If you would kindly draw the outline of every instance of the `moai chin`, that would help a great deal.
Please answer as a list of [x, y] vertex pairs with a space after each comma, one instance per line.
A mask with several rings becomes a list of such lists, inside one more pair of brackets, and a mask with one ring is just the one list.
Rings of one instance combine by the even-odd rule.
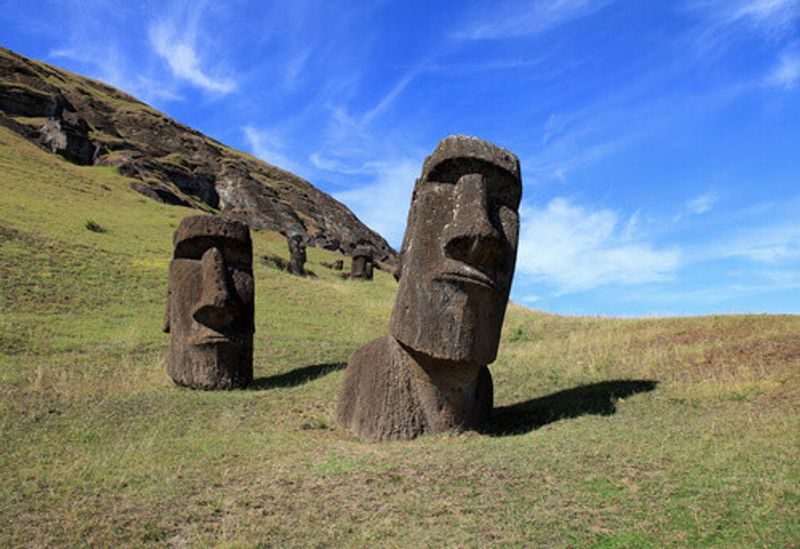
[[303, 236], [299, 234], [293, 234], [287, 238], [290, 255], [290, 258], [287, 269], [289, 273], [301, 276], [305, 274], [304, 267], [307, 258], [306, 253], [306, 245], [303, 239]]
[[366, 344], [353, 354], [347, 368], [337, 412], [341, 425], [367, 440], [406, 439], [425, 433], [479, 428], [489, 419], [493, 398], [491, 377], [487, 367], [496, 357], [516, 259], [519, 225], [518, 208], [522, 190], [519, 161], [514, 154], [481, 139], [454, 135], [443, 139], [425, 162], [415, 186], [401, 253], [400, 284], [390, 323], [390, 334]]
[[203, 215], [184, 218], [173, 236], [174, 255], [169, 268], [169, 290], [164, 330], [171, 334], [171, 348], [168, 364], [168, 373], [175, 383], [184, 386], [204, 390], [241, 388], [247, 386], [253, 380], [254, 284], [252, 265], [252, 244], [247, 224], [223, 218]]
[[353, 279], [372, 280], [374, 271], [373, 260], [373, 251], [370, 246], [361, 244], [355, 247], [352, 254], [351, 277]]

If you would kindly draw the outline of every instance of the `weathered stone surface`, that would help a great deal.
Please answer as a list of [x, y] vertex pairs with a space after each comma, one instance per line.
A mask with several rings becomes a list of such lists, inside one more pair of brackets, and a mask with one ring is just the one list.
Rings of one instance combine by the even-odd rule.
[[367, 440], [410, 439], [422, 434], [473, 428], [480, 425], [490, 416], [493, 399], [492, 380], [487, 366], [438, 360], [405, 347], [393, 337], [389, 335], [372, 341], [358, 349], [350, 359], [338, 407], [338, 418], [343, 425]]
[[351, 275], [351, 279], [372, 280], [374, 271], [373, 249], [368, 245], [362, 244], [355, 247], [352, 253]]
[[245, 221], [253, 229], [275, 230], [285, 235], [300, 234], [310, 243], [310, 235], [319, 235], [316, 246], [350, 253], [357, 242], [366, 240], [375, 248], [379, 260], [394, 263], [397, 254], [381, 236], [368, 228], [345, 206], [296, 175], [229, 148], [170, 118], [124, 93], [109, 86], [24, 57], [0, 46], [0, 123], [42, 147], [77, 163], [114, 166], [124, 175], [138, 179], [143, 185], [157, 190], [143, 192], [146, 196], [168, 203], [180, 203], [168, 197], [169, 193], [198, 210], [218, 209], [224, 216]]
[[307, 258], [306, 253], [306, 245], [302, 235], [298, 234], [294, 234], [287, 238], [288, 246], [290, 254], [290, 259], [286, 269], [289, 273], [301, 276], [305, 274], [304, 266]]
[[470, 137], [452, 136], [441, 141], [431, 156], [427, 158], [414, 190], [401, 256], [400, 285], [390, 324], [390, 335], [367, 343], [354, 354], [348, 366], [337, 413], [340, 424], [368, 440], [410, 438], [425, 433], [478, 428], [488, 420], [492, 405], [492, 384], [487, 365], [495, 360], [515, 264], [519, 228], [518, 209], [521, 196], [520, 163], [515, 155], [488, 142]]
[[39, 141], [52, 152], [58, 154], [79, 165], [91, 165], [96, 157], [97, 148], [89, 137], [90, 129], [85, 121], [73, 113], [62, 111], [61, 116], [50, 118], [40, 129], [41, 136]]
[[204, 390], [240, 388], [247, 386], [253, 380], [254, 282], [252, 268], [252, 245], [247, 224], [215, 216], [192, 216], [184, 219], [174, 234], [174, 256], [169, 268], [169, 289], [164, 331], [171, 334], [171, 347], [167, 371], [176, 384]]

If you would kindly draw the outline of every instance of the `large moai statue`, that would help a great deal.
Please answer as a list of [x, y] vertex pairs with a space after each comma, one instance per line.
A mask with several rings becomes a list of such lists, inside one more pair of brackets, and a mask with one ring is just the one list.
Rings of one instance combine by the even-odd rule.
[[518, 208], [521, 196], [520, 164], [515, 154], [478, 138], [451, 136], [441, 141], [425, 162], [415, 186], [402, 248], [400, 284], [390, 323], [390, 334], [364, 345], [353, 354], [347, 368], [337, 412], [340, 424], [367, 440], [406, 439], [425, 433], [479, 428], [488, 420], [493, 404], [492, 380], [487, 365], [495, 360], [515, 265], [519, 227]]
[[373, 280], [374, 270], [373, 248], [365, 244], [360, 244], [354, 248], [352, 255], [351, 275], [351, 279]]
[[248, 226], [240, 222], [214, 216], [193, 216], [183, 219], [174, 235], [174, 255], [169, 268], [169, 290], [164, 330], [171, 334], [171, 348], [168, 365], [168, 374], [179, 385], [206, 390], [240, 388], [247, 386], [253, 379], [254, 287], [252, 265], [252, 245]]
[[306, 253], [306, 245], [302, 235], [298, 234], [292, 234], [287, 238], [290, 255], [290, 259], [287, 268], [289, 273], [301, 276], [305, 275], [304, 266], [307, 258]]

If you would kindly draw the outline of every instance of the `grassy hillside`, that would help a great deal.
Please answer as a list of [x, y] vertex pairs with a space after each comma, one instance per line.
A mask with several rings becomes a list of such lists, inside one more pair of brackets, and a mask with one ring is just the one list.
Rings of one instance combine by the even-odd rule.
[[[798, 404], [800, 400], [800, 316], [750, 316], [625, 320], [559, 317], [510, 306], [498, 361], [493, 366], [497, 411], [490, 432], [425, 437], [409, 442], [366, 444], [344, 434], [332, 422], [344, 364], [355, 347], [384, 333], [397, 284], [381, 271], [372, 284], [342, 280], [320, 263], [339, 256], [310, 248], [308, 265], [318, 278], [297, 279], [256, 260], [255, 388], [244, 391], [209, 393], [177, 388], [166, 378], [164, 360], [169, 338], [161, 331], [172, 230], [191, 210], [160, 205], [128, 190], [129, 181], [107, 168], [78, 167], [45, 153], [0, 127], [0, 546], [105, 545], [299, 545], [478, 546], [489, 544], [579, 546], [792, 546], [800, 539]], [[275, 233], [255, 233], [255, 254], [288, 256], [284, 239]], [[91, 220], [106, 232], [87, 230]]]

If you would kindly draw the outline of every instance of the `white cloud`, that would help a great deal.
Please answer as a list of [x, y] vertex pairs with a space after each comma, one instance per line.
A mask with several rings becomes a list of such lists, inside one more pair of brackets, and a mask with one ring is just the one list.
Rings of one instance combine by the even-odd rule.
[[691, 214], [698, 215], [706, 213], [712, 210], [718, 199], [716, 195], [709, 193], [705, 193], [686, 202], [686, 210]]
[[285, 147], [282, 140], [276, 131], [265, 129], [260, 129], [250, 126], [244, 126], [243, 131], [247, 142], [253, 155], [277, 167], [294, 173], [298, 175], [302, 168], [296, 163], [285, 155]]
[[576, 19], [589, 15], [610, 4], [612, 0], [537, 0], [526, 2], [507, 2], [500, 6], [493, 3], [488, 10], [480, 10], [474, 14], [468, 23], [456, 33], [455, 38], [471, 40], [500, 39], [519, 36], [540, 34]]
[[796, 0], [742, 0], [736, 1], [724, 0], [728, 10], [723, 9], [722, 13], [730, 23], [741, 21], [754, 25], [770, 33], [781, 32], [790, 28], [794, 19], [800, 15], [800, 3]]
[[664, 280], [670, 277], [681, 265], [681, 252], [678, 248], [659, 249], [636, 238], [633, 229], [636, 224], [636, 213], [624, 224], [616, 212], [604, 209], [593, 210], [574, 204], [564, 198], [554, 198], [545, 208], [525, 207], [521, 209], [521, 231], [518, 270], [535, 281], [554, 286], [559, 294], [585, 290], [612, 283], [635, 284]]
[[379, 233], [395, 248], [399, 249], [405, 228], [409, 206], [414, 184], [419, 172], [419, 164], [418, 160], [403, 159], [392, 162], [366, 164], [364, 168], [372, 172], [373, 181], [360, 187], [333, 194], [335, 198], [348, 206], [368, 226]]
[[782, 88], [788, 90], [794, 88], [800, 78], [800, 55], [785, 54], [782, 55], [779, 63], [770, 73], [765, 80], [765, 84], [769, 86]]
[[700, 15], [702, 19], [701, 25], [696, 28], [693, 36], [695, 52], [704, 58], [714, 58], [741, 37], [758, 36], [771, 40], [777, 40], [790, 33], [800, 15], [800, 1], [796, 0], [693, 0], [685, 4], [689, 10]]
[[201, 60], [197, 50], [196, 41], [198, 12], [189, 15], [187, 22], [177, 18], [165, 18], [154, 23], [150, 26], [148, 35], [150, 43], [156, 53], [165, 60], [173, 75], [177, 78], [185, 80], [206, 91], [218, 94], [228, 94], [236, 89], [236, 82], [229, 78], [211, 77], [201, 65]]
[[784, 224], [766, 227], [761, 227], [744, 231], [725, 241], [714, 245], [702, 253], [706, 258], [739, 257], [762, 263], [775, 264], [800, 260], [800, 223], [791, 222]]
[[183, 98], [167, 83], [161, 82], [145, 73], [137, 74], [127, 59], [121, 55], [117, 47], [113, 45], [99, 46], [83, 44], [79, 47], [68, 47], [53, 49], [48, 53], [48, 57], [66, 59], [87, 65], [92, 68], [85, 73], [90, 77], [110, 85], [130, 94], [147, 103], [175, 101]]

